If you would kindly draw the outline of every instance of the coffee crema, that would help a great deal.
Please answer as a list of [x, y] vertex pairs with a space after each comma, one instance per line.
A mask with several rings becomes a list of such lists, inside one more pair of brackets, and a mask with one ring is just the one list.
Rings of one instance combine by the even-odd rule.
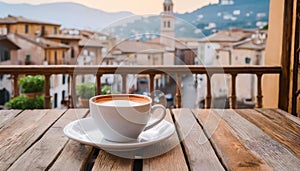
[[119, 95], [121, 96], [115, 95], [111, 96], [107, 95], [109, 96], [105, 96], [97, 98], [93, 100], [96, 104], [97, 103], [107, 106], [137, 106], [143, 104], [149, 103], [149, 99], [148, 99], [144, 97], [134, 96], [136, 95], [129, 96], [125, 96]]

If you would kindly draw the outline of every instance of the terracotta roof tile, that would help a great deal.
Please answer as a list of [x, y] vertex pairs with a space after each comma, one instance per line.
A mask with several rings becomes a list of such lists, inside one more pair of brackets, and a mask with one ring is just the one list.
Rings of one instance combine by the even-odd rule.
[[53, 42], [55, 41], [48, 40], [44, 38], [30, 35], [24, 34], [14, 34], [17, 36], [33, 43], [43, 48], [48, 49], [57, 48], [68, 49], [69, 47], [70, 46], [61, 43]]
[[60, 24], [57, 24], [46, 22], [35, 20], [25, 18], [21, 16], [14, 16], [8, 15], [8, 16], [4, 18], [0, 18], [0, 24], [8, 24], [23, 23], [29, 23], [40, 24], [51, 25], [60, 26]]

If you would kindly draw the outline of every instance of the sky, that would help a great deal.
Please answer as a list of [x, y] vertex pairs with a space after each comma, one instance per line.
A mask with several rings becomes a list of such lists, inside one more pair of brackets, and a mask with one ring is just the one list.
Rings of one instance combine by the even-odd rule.
[[[0, 1], [10, 3], [21, 3], [38, 4], [54, 2], [72, 2], [79, 3], [85, 5], [89, 7], [95, 8], [106, 11], [106, 12], [110, 12], [129, 11], [135, 14], [141, 15], [148, 14], [159, 14], [162, 10], [162, 5], [164, 0], [0, 0]], [[191, 12], [201, 7], [210, 3], [215, 3], [219, 0], [173, 0], [174, 6], [174, 12], [180, 13]]]

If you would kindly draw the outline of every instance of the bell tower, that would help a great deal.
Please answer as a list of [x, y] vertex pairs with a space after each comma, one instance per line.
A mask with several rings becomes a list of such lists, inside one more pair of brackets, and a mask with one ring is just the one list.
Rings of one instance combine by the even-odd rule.
[[164, 0], [163, 7], [163, 11], [161, 14], [161, 18], [160, 39], [160, 43], [165, 45], [169, 48], [173, 50], [175, 47], [175, 39], [174, 41], [175, 35], [175, 21], [174, 17], [173, 8], [174, 4], [173, 4], [172, 0]]

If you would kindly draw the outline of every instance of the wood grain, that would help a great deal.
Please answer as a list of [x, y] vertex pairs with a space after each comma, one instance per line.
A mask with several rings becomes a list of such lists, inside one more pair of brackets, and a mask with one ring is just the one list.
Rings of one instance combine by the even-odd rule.
[[184, 146], [184, 150], [186, 154], [191, 170], [224, 170], [224, 169], [208, 139], [194, 117], [193, 113], [188, 109], [176, 109], [172, 111], [175, 117], [176, 123], [180, 137]]
[[0, 144], [0, 170], [5, 170], [29, 148], [34, 143], [38, 140], [41, 135], [66, 111], [64, 110], [26, 110], [20, 114], [12, 121], [11, 121], [9, 126], [4, 128], [0, 130], [0, 135], [1, 139]]
[[133, 160], [131, 159], [127, 159], [118, 157], [114, 155], [108, 153], [104, 151], [100, 151], [95, 162], [92, 170], [95, 171], [120, 171], [118, 170], [127, 171], [132, 171], [133, 169]]
[[[55, 160], [62, 150], [66, 144], [69, 139], [63, 134], [63, 129], [66, 125], [75, 120], [84, 117], [87, 113], [88, 109], [72, 109], [74, 110], [69, 110], [43, 135], [40, 140], [39, 140], [17, 159], [9, 169], [10, 170], [44, 170], [48, 169]], [[66, 165], [69, 161], [68, 160], [72, 160], [73, 158], [67, 159], [65, 162]], [[51, 114], [46, 114], [49, 115]]]
[[[181, 147], [177, 133], [176, 132], [172, 135], [173, 136], [169, 138], [171, 141], [168, 146], [164, 147], [165, 148], [173, 148], [173, 149], [166, 153], [156, 157], [143, 160], [143, 169], [144, 171], [157, 170], [163, 170], [182, 171], [187, 171], [188, 167], [184, 157], [184, 154], [181, 148]], [[171, 115], [169, 110], [167, 110], [167, 114], [165, 119], [170, 122], [173, 123]]]
[[279, 114], [270, 110], [267, 110], [261, 109], [257, 111], [248, 109], [249, 110], [236, 110], [238, 114], [239, 114], [254, 124], [274, 139], [282, 144], [283, 144], [289, 148], [289, 150], [293, 152], [300, 158], [300, 127], [297, 125], [290, 122]]
[[266, 161], [268, 165], [274, 168], [274, 170], [299, 170], [300, 166], [300, 159], [294, 155], [283, 145], [275, 140], [252, 123], [238, 114], [233, 110], [215, 110], [218, 115], [225, 120], [228, 125], [234, 130], [238, 137], [241, 142], [250, 150], [265, 161]]
[[292, 122], [298, 124], [300, 127], [300, 119], [299, 118], [292, 115], [280, 109], [271, 109], [279, 113], [283, 116], [288, 119]]
[[216, 149], [225, 166], [227, 170], [240, 170], [244, 171], [259, 170], [271, 170], [273, 169], [269, 166], [261, 159], [256, 156], [244, 146], [242, 142], [239, 141], [234, 132], [226, 122], [211, 110], [192, 110], [200, 122], [204, 129], [204, 130]]
[[7, 123], [8, 123], [22, 111], [20, 110], [0, 110], [0, 129]]
[[58, 158], [49, 170], [54, 171], [67, 170], [76, 171], [84, 170], [92, 152], [93, 148], [92, 146], [86, 145], [81, 144], [72, 140], [70, 140], [64, 148], [61, 154], [60, 154]]
[[[79, 170], [84, 170], [85, 167], [89, 159], [92, 152], [93, 148], [92, 146], [82, 144], [78, 142], [71, 140], [69, 140], [67, 144], [65, 146], [63, 150], [57, 159], [54, 163], [49, 170], [58, 170], [56, 171], [63, 170], [70, 170], [74, 171]], [[77, 109], [76, 110], [78, 112], [74, 113], [78, 116], [76, 113], [82, 114], [86, 113], [86, 110], [82, 109], [81, 110]], [[85, 116], [89, 118], [89, 114]]]

